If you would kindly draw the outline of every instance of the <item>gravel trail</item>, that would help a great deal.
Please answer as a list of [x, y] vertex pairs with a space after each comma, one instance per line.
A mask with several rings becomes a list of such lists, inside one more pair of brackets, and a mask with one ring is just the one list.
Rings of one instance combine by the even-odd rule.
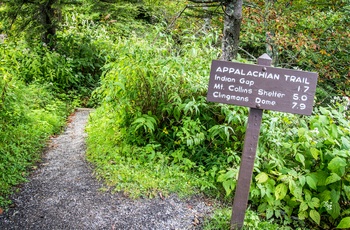
[[210, 213], [211, 207], [205, 203], [204, 199], [192, 197], [186, 200], [179, 199], [175, 194], [165, 198], [131, 200], [121, 194], [112, 194], [108, 192], [100, 192], [99, 190], [103, 185], [92, 176], [92, 169], [85, 160], [85, 137], [84, 128], [90, 111], [86, 109], [79, 109], [72, 117], [64, 133], [57, 137], [51, 139], [50, 145], [44, 156], [40, 166], [23, 186], [20, 192], [12, 197], [15, 206], [0, 216], [0, 229], [43, 229], [48, 230], [61, 229], [155, 229], [159, 230], [172, 229], [201, 229], [200, 223], [204, 216]]

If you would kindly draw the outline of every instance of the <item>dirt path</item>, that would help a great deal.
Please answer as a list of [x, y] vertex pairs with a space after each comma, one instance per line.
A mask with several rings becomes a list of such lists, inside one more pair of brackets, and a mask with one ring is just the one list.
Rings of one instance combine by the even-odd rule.
[[201, 229], [198, 223], [210, 210], [203, 200], [192, 198], [185, 201], [180, 199], [173, 195], [163, 200], [159, 198], [150, 200], [146, 199], [131, 200], [119, 194], [102, 193], [98, 190], [102, 185], [92, 175], [92, 171], [85, 159], [85, 137], [84, 128], [90, 111], [82, 109], [76, 112], [66, 130], [62, 135], [52, 139], [50, 146], [44, 157], [42, 164], [30, 179], [28, 183], [24, 184], [20, 192], [13, 197], [14, 207], [0, 217], [0, 229], [44, 229], [48, 230], [59, 229], [157, 229]]

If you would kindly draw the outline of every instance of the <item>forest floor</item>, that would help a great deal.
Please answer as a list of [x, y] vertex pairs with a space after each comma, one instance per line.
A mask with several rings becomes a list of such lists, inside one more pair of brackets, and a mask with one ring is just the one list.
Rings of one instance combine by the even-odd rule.
[[86, 134], [84, 130], [90, 111], [86, 109], [79, 109], [70, 118], [70, 122], [63, 133], [56, 137], [51, 138], [50, 143], [45, 152], [41, 163], [28, 179], [28, 183], [23, 184], [18, 193], [13, 195], [13, 207], [0, 216], [0, 229], [124, 229], [202, 229], [201, 224], [204, 217], [210, 214], [212, 207], [203, 197], [194, 197], [182, 199], [173, 194], [168, 197], [159, 197], [152, 199], [131, 199], [120, 193], [101, 192], [101, 187], [105, 186], [94, 178], [92, 166], [85, 161], [85, 140]]

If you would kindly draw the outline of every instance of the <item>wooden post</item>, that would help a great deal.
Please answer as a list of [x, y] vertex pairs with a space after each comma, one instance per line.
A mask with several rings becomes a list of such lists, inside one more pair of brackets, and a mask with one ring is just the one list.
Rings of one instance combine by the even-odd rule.
[[[252, 178], [254, 163], [259, 136], [262, 117], [263, 111], [257, 103], [256, 108], [250, 108], [247, 127], [245, 136], [243, 152], [239, 171], [239, 175], [236, 188], [232, 211], [231, 224], [231, 229], [240, 229], [243, 227], [244, 219], [248, 201], [250, 186]], [[258, 65], [270, 66], [272, 60], [266, 53], [258, 58]]]
[[258, 58], [258, 65], [240, 63], [214, 60], [212, 61], [208, 91], [207, 96], [207, 101], [250, 107], [242, 157], [232, 210], [231, 225], [231, 229], [242, 229], [248, 200], [259, 136], [263, 110], [269, 110], [306, 115], [311, 115], [312, 111], [318, 76], [317, 72], [309, 72], [271, 67], [272, 60], [266, 53]]

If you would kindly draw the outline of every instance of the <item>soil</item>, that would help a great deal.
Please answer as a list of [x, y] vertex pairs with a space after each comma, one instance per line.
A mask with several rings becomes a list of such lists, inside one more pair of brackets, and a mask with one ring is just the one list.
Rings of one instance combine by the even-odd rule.
[[51, 138], [50, 144], [44, 154], [42, 162], [38, 168], [31, 176], [28, 183], [24, 183], [19, 193], [12, 195], [13, 207], [0, 215], [0, 229], [44, 229], [48, 230], [61, 229], [162, 229], [202, 229], [203, 218], [211, 213], [212, 207], [201, 196], [182, 199], [173, 194], [166, 198], [162, 197], [151, 199], [130, 199], [121, 193], [113, 194], [101, 191], [103, 184], [94, 178], [92, 167], [85, 161], [85, 134], [84, 129], [89, 116], [90, 110], [86, 109], [79, 109], [72, 117], [66, 129], [61, 135]]

